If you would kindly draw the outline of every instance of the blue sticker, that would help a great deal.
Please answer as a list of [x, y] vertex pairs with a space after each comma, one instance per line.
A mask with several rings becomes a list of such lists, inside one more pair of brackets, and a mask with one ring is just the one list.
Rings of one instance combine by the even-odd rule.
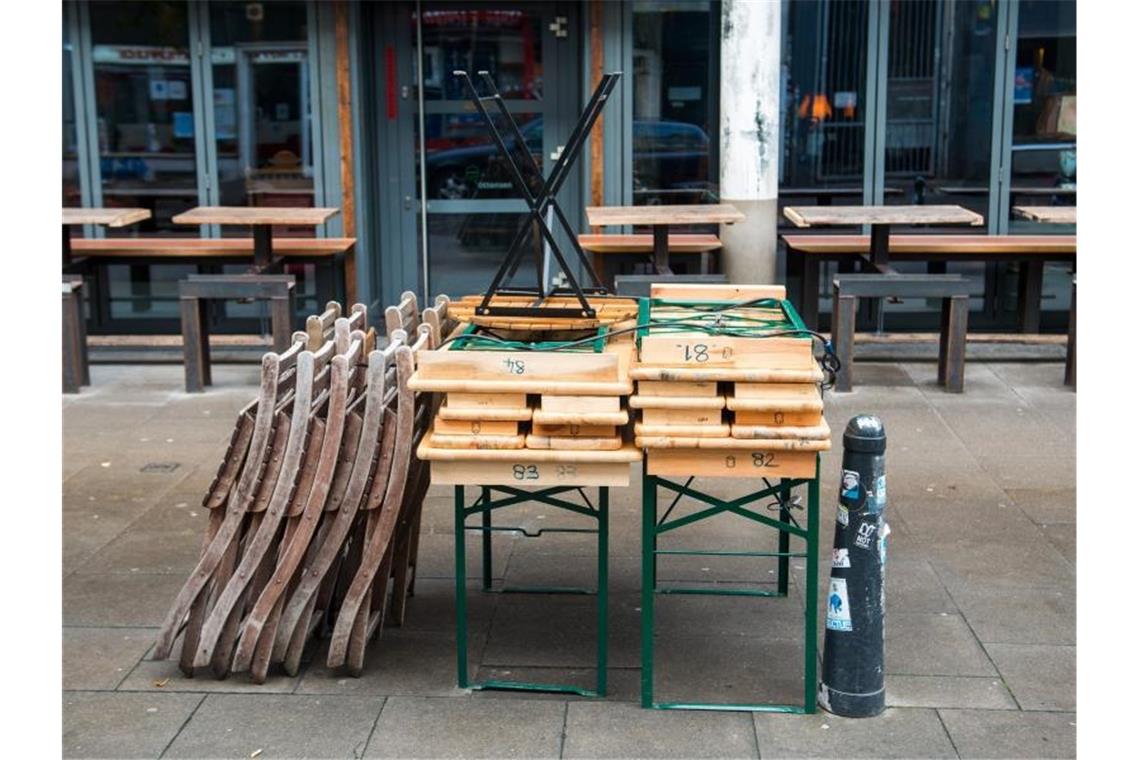
[[827, 630], [842, 631], [853, 631], [848, 601], [846, 580], [842, 578], [831, 578], [829, 587], [826, 626]]
[[858, 472], [849, 470], [843, 470], [840, 489], [840, 498], [858, 501], [860, 494], [860, 480]]

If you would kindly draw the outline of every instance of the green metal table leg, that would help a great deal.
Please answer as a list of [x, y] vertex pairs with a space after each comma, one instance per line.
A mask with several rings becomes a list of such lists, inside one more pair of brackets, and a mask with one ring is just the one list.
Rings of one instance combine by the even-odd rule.
[[[575, 694], [588, 697], [604, 696], [607, 684], [608, 646], [608, 540], [609, 488], [600, 486], [596, 508], [580, 487], [560, 486], [531, 491], [503, 486], [480, 486], [480, 497], [469, 507], [465, 504], [464, 487], [456, 485], [455, 490], [455, 533], [457, 644], [457, 680], [460, 688], [536, 691]], [[471, 681], [469, 677], [467, 655], [466, 529], [466, 518], [479, 512], [481, 526], [470, 529], [480, 531], [482, 539], [482, 583], [484, 591], [492, 591], [493, 558], [491, 537], [495, 530], [515, 530], [531, 536], [538, 536], [545, 532], [594, 532], [598, 533], [597, 630], [597, 663], [596, 688], [592, 690], [571, 685], [498, 680]], [[495, 527], [490, 513], [494, 510], [517, 505], [527, 502], [536, 502], [588, 517], [598, 523], [595, 531], [576, 528], [546, 528], [529, 534], [525, 528]], [[524, 593], [562, 594], [567, 593], [590, 593], [582, 590], [544, 587], [504, 588], [497, 590]], [[578, 491], [586, 505], [569, 502], [558, 495], [568, 491]], [[495, 498], [499, 491], [507, 495]]]
[[654, 622], [656, 548], [656, 503], [657, 477], [647, 474], [642, 477], [642, 571], [641, 652], [641, 704], [643, 708], [653, 708], [654, 642], [653, 638]]
[[[490, 591], [492, 587], [492, 514], [490, 509], [486, 509], [481, 512], [483, 529], [482, 534], [482, 582], [484, 591]], [[491, 502], [490, 489], [482, 486], [481, 504], [486, 505]]]
[[807, 527], [808, 525], [806, 568], [805, 613], [804, 711], [810, 714], [816, 712], [817, 680], [818, 573], [820, 503], [819, 502], [819, 457], [817, 454], [816, 463], [817, 477], [808, 482]]
[[[778, 534], [778, 550], [779, 554], [778, 563], [777, 595], [786, 597], [788, 593], [789, 561], [788, 553], [790, 534], [782, 529]], [[779, 517], [780, 523], [789, 523], [789, 514], [784, 507], [790, 503], [791, 489], [786, 478], [781, 480], [780, 503]]]
[[[817, 455], [814, 478], [783, 478], [780, 483], [728, 501], [666, 479], [643, 474], [642, 519], [641, 702], [643, 708], [662, 709], [713, 710], [792, 713], [814, 713], [816, 709], [819, 529], [819, 459]], [[804, 622], [804, 699], [802, 704], [754, 704], [654, 702], [654, 604], [657, 593], [694, 593], [723, 596], [786, 596], [789, 573], [788, 563], [791, 557], [804, 558], [807, 563]], [[778, 531], [779, 592], [735, 589], [673, 588], [657, 589], [656, 585], [657, 555], [773, 556], [771, 552], [727, 552], [703, 550], [657, 550], [657, 535], [725, 513], [732, 513]], [[807, 524], [802, 525], [785, 509], [781, 508], [778, 520], [748, 508], [749, 504], [777, 496], [783, 505], [789, 504], [792, 490], [802, 485], [808, 488]], [[659, 487], [686, 496], [706, 506], [702, 510], [669, 520], [672, 505], [658, 523], [657, 495]], [[805, 539], [805, 552], [791, 552], [789, 547], [791, 535]]]
[[456, 485], [455, 490], [455, 558], [457, 639], [457, 681], [459, 688], [466, 688], [468, 684], [467, 639], [466, 573], [465, 528], [465, 510], [464, 489], [463, 485]]
[[597, 609], [597, 635], [596, 691], [599, 696], [605, 696], [607, 685], [608, 653], [608, 533], [609, 487], [599, 487], [598, 524]]

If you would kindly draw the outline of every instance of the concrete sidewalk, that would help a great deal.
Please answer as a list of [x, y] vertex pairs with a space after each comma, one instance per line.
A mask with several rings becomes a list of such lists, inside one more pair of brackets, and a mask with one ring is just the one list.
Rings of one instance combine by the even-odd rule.
[[[174, 662], [148, 660], [157, 627], [196, 559], [206, 518], [201, 503], [239, 408], [253, 398], [256, 366], [216, 366], [215, 387], [202, 396], [184, 394], [181, 366], [93, 366], [93, 385], [64, 402], [63, 605], [63, 744], [66, 757], [439, 757], [1073, 757], [1075, 751], [1075, 394], [1062, 386], [1062, 364], [970, 362], [964, 395], [945, 394], [934, 385], [934, 364], [862, 363], [854, 394], [827, 394], [827, 417], [837, 441], [823, 460], [823, 546], [830, 546], [843, 425], [853, 413], [877, 413], [887, 426], [890, 542], [887, 572], [887, 713], [858, 722], [833, 716], [651, 711], [639, 709], [639, 488], [613, 489], [611, 499], [610, 695], [604, 701], [455, 689], [451, 493], [436, 486], [426, 502], [417, 585], [405, 625], [372, 644], [361, 679], [326, 671], [320, 651], [295, 679], [278, 672], [260, 687], [243, 677], [184, 679]], [[658, 699], [798, 701], [803, 564], [792, 569], [798, 593], [785, 599], [660, 598], [657, 691]], [[471, 662], [480, 677], [592, 679], [593, 599], [481, 594], [471, 585]], [[534, 539], [497, 534], [494, 574], [513, 583], [593, 583], [592, 546], [564, 535]], [[696, 561], [662, 564], [662, 578], [766, 580], [773, 561]], [[750, 540], [728, 514], [698, 531], [712, 545], [776, 546], [771, 536]], [[518, 522], [535, 527], [547, 524], [543, 509], [520, 510]], [[821, 563], [820, 580], [826, 589], [829, 556]]]

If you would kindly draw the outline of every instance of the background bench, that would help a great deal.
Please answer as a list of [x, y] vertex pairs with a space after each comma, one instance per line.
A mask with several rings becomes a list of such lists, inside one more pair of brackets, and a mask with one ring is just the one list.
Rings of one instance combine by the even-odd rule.
[[[1076, 235], [941, 235], [891, 234], [889, 243], [891, 262], [923, 261], [928, 263], [928, 273], [944, 273], [946, 261], [984, 262], [991, 261], [1017, 262], [1021, 264], [1018, 292], [1020, 329], [1024, 332], [1038, 332], [1040, 327], [1040, 305], [1044, 262], [1050, 261], [1076, 262]], [[820, 268], [827, 261], [840, 261], [841, 272], [854, 270], [855, 265], [866, 260], [870, 251], [870, 235], [845, 235], [794, 234], [781, 236], [787, 246], [786, 267], [786, 283], [797, 277], [800, 284], [795, 304], [808, 327], [818, 327]]]
[[855, 320], [858, 298], [893, 297], [942, 298], [942, 308], [938, 363], [938, 382], [951, 392], [962, 392], [964, 382], [964, 368], [970, 282], [967, 278], [954, 274], [842, 274], [833, 279], [833, 294], [835, 306], [832, 333], [832, 341], [841, 365], [836, 377], [836, 390], [842, 392], [852, 390]]
[[272, 327], [273, 351], [279, 353], [288, 348], [292, 332], [294, 303], [295, 281], [292, 275], [270, 274], [245, 274], [241, 275], [191, 275], [179, 282], [179, 296], [181, 312], [186, 392], [199, 392], [212, 383], [206, 309], [209, 299], [248, 299], [269, 301]]
[[[592, 253], [595, 271], [607, 285], [612, 285], [614, 281], [608, 270], [607, 257], [616, 255], [621, 257], [637, 259], [648, 262], [652, 260], [653, 250], [653, 234], [593, 234], [578, 235], [578, 241], [583, 250]], [[697, 234], [673, 233], [668, 235], [669, 255], [695, 254], [700, 256], [699, 268], [700, 274], [710, 274], [714, 269], [712, 259], [713, 252], [722, 249], [722, 243], [715, 234]]]
[[[197, 266], [202, 275], [225, 264], [253, 264], [253, 239], [248, 237], [236, 238], [148, 238], [76, 238], [71, 241], [71, 251], [77, 265], [92, 276], [96, 292], [105, 294], [103, 268], [117, 264], [132, 266], [131, 279], [133, 283], [145, 284], [148, 279], [147, 266], [181, 264]], [[346, 297], [345, 259], [355, 246], [356, 238], [300, 238], [274, 237], [272, 243], [273, 253], [288, 263], [315, 263], [315, 285], [317, 302], [322, 303], [329, 300], [345, 301]]]

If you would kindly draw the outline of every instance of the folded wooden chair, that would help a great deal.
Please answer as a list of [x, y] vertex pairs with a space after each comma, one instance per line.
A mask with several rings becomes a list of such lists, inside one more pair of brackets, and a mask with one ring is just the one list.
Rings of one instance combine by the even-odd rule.
[[296, 488], [303, 479], [307, 459], [317, 459], [325, 425], [316, 414], [327, 406], [331, 370], [328, 366], [335, 351], [335, 342], [327, 342], [316, 353], [306, 350], [299, 354], [289, 433], [271, 495], [264, 511], [255, 511], [256, 529], [252, 530], [240, 561], [203, 625], [194, 662], [197, 668], [211, 664], [219, 675], [228, 669], [242, 614], [248, 597], [256, 598], [272, 570], [279, 530]]
[[[314, 542], [315, 553], [307, 563], [302, 576], [284, 608], [276, 633], [271, 661], [283, 661], [286, 673], [296, 675], [306, 643], [329, 612], [333, 600], [332, 585], [337, 577], [346, 548], [357, 522], [357, 512], [372, 499], [373, 487], [387, 483], [393, 445], [395, 441], [395, 415], [387, 410], [395, 400], [395, 383], [389, 381], [388, 374], [398, 363], [397, 355], [408, 348], [400, 341], [393, 341], [383, 350], [369, 353], [367, 384], [355, 455], [347, 477], [343, 477], [344, 467], [335, 475], [327, 509], [333, 516], [318, 533]], [[344, 486], [343, 492], [337, 488], [338, 475]]]
[[[389, 578], [392, 571], [395, 551], [392, 539], [399, 519], [405, 507], [410, 466], [413, 459], [416, 409], [414, 394], [407, 385], [414, 368], [414, 352], [428, 347], [430, 330], [425, 330], [413, 346], [401, 346], [397, 353], [397, 426], [387, 490], [381, 505], [369, 513], [359, 566], [346, 591], [338, 612], [329, 647], [327, 663], [331, 669], [347, 664], [350, 673], [357, 676], [362, 672], [364, 652], [367, 643], [382, 624]], [[395, 342], [403, 337], [402, 330], [393, 330], [390, 337]]]
[[[169, 616], [174, 621], [191, 599], [183, 624], [164, 625], [155, 652], [156, 657], [166, 657], [180, 630], [184, 632], [180, 668], [189, 676], [193, 676], [193, 664], [199, 635], [206, 613], [212, 609], [222, 589], [226, 586], [243, 549], [257, 530], [274, 488], [288, 435], [289, 416], [283, 414], [291, 401], [296, 373], [296, 359], [307, 344], [317, 347], [333, 339], [333, 327], [342, 308], [330, 301], [324, 314], [308, 319], [309, 331], [294, 333], [291, 347], [276, 358], [276, 402], [268, 404], [267, 381], [271, 370], [263, 360], [262, 387], [257, 398], [240, 412], [228, 448], [202, 503], [210, 510], [199, 563], [177, 598]], [[374, 340], [374, 333], [367, 325], [367, 309], [361, 304], [355, 304], [344, 331], [345, 339], [350, 329], [365, 329]], [[273, 566], [266, 561], [258, 570], [253, 585], [262, 586]], [[220, 672], [226, 672], [226, 665], [218, 665]], [[315, 344], [314, 336], [319, 336], [322, 344]]]
[[331, 489], [338, 460], [345, 448], [342, 444], [349, 404], [360, 388], [353, 383], [361, 378], [356, 366], [366, 351], [365, 334], [356, 330], [349, 340], [347, 319], [339, 318], [336, 322], [337, 355], [333, 357], [328, 406], [319, 455], [309, 460], [316, 463], [304, 473], [287, 512], [285, 530], [273, 575], [262, 590], [243, 625], [233, 664], [234, 671], [252, 670], [254, 682], [263, 683], [267, 674], [278, 622], [288, 593], [295, 584], [295, 578], [316, 534]]

